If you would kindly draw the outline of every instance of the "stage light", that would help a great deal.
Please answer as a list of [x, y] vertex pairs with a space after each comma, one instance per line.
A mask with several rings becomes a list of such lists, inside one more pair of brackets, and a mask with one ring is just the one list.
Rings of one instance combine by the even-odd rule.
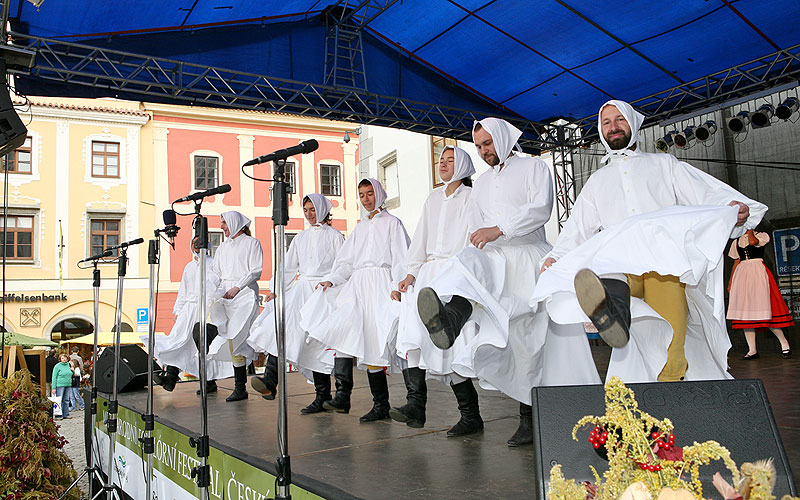
[[750, 111], [741, 111], [736, 115], [730, 118], [729, 118], [727, 123], [729, 130], [735, 134], [738, 134], [742, 132], [746, 129], [750, 122]]
[[775, 111], [774, 107], [770, 104], [765, 104], [760, 106], [757, 111], [753, 112], [750, 116], [752, 127], [754, 129], [766, 127], [771, 125], [771, 119], [774, 115]]
[[676, 147], [683, 149], [687, 148], [689, 143], [695, 138], [695, 134], [696, 126], [689, 126], [681, 132], [674, 135], [673, 140]]
[[26, 0], [33, 5], [38, 9], [44, 2], [44, 0]]
[[775, 114], [779, 119], [784, 120], [788, 120], [793, 113], [797, 112], [799, 107], [800, 103], [796, 97], [789, 97], [782, 102], [776, 109]]
[[667, 153], [669, 149], [674, 143], [674, 137], [677, 131], [673, 131], [668, 133], [663, 138], [656, 140], [655, 144], [657, 149], [662, 152]]
[[710, 140], [713, 135], [717, 130], [716, 124], [713, 120], [709, 120], [704, 123], [695, 129], [695, 136], [698, 141], [703, 142]]
[[361, 127], [359, 127], [354, 130], [345, 131], [343, 139], [344, 144], [345, 143], [349, 143], [351, 139], [350, 135], [348, 134], [353, 133], [360, 136], [361, 132]]

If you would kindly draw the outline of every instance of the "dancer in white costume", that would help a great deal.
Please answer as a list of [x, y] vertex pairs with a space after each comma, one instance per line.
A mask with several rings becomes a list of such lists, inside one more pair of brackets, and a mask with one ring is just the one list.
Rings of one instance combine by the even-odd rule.
[[453, 373], [452, 362], [474, 336], [475, 324], [470, 321], [464, 328], [472, 327], [471, 334], [462, 332], [452, 348], [442, 350], [433, 345], [417, 311], [417, 290], [426, 286], [438, 273], [448, 259], [466, 246], [469, 242], [470, 217], [476, 211], [470, 210], [469, 201], [472, 183], [470, 177], [476, 172], [468, 153], [457, 147], [447, 146], [440, 155], [439, 172], [445, 186], [433, 191], [426, 200], [406, 258], [406, 277], [398, 285], [398, 290], [392, 292], [392, 298], [402, 301], [397, 338], [397, 353], [407, 366], [403, 371], [407, 392], [407, 405], [390, 410], [390, 417], [411, 427], [423, 427], [425, 422], [425, 409], [427, 398], [426, 378], [435, 378], [450, 384], [458, 402], [461, 418], [446, 434], [452, 437], [480, 432], [484, 427], [479, 411], [477, 393], [471, 381]]
[[471, 195], [471, 202], [478, 209], [479, 225], [471, 230], [470, 245], [448, 260], [428, 288], [420, 289], [418, 297], [419, 314], [434, 344], [441, 348], [449, 348], [457, 339], [465, 322], [471, 317], [481, 326], [477, 337], [469, 342], [467, 355], [453, 361], [454, 370], [463, 377], [477, 377], [483, 385], [498, 389], [520, 402], [520, 421], [518, 429], [508, 442], [509, 447], [532, 443], [531, 388], [539, 385], [600, 383], [583, 329], [552, 324], [546, 314], [535, 314], [528, 301], [536, 283], [540, 259], [551, 249], [545, 238], [544, 224], [550, 219], [553, 200], [552, 180], [547, 166], [541, 159], [520, 157], [511, 152], [522, 132], [504, 120], [488, 118], [474, 124], [473, 138], [481, 156], [491, 168], [477, 179]]
[[372, 409], [359, 419], [362, 423], [388, 418], [389, 398], [385, 367], [389, 367], [395, 354], [394, 339], [390, 337], [399, 315], [399, 303], [390, 299], [391, 292], [404, 277], [404, 265], [409, 239], [401, 221], [381, 207], [387, 196], [380, 182], [374, 179], [363, 179], [358, 186], [360, 201], [367, 213], [356, 226], [339, 251], [331, 272], [319, 283], [318, 288], [301, 310], [301, 326], [310, 336], [336, 352], [336, 364], [334, 374], [337, 384], [336, 396], [330, 401], [324, 403], [325, 408], [349, 413], [352, 384], [352, 359], [348, 362], [338, 360], [356, 357], [360, 366], [367, 369], [374, 404]]
[[[583, 187], [553, 250], [543, 261], [544, 272], [531, 303], [542, 303], [556, 322], [592, 321], [608, 344], [614, 347], [607, 376], [620, 376], [625, 382], [640, 382], [727, 378], [727, 351], [731, 346], [725, 325], [721, 258], [726, 239], [740, 235], [759, 222], [767, 208], [718, 180], [668, 154], [652, 154], [638, 150], [639, 128], [645, 118], [626, 102], [613, 100], [603, 104], [598, 115], [598, 126], [609, 163], [594, 173]], [[644, 299], [631, 301], [631, 295]]]
[[[199, 374], [199, 350], [192, 334], [195, 325], [198, 321], [200, 272], [200, 252], [195, 246], [197, 238], [193, 238], [191, 246], [193, 259], [185, 266], [173, 310], [175, 322], [168, 336], [156, 336], [153, 355], [162, 365], [166, 365], [165, 373], [162, 377], [162, 387], [171, 393], [177, 382], [181, 371], [193, 374]], [[209, 327], [224, 328], [225, 317], [219, 301], [224, 291], [219, 288], [221, 278], [212, 270], [213, 258], [206, 256], [206, 299]], [[219, 361], [207, 360], [206, 366], [207, 380], [212, 381], [218, 379], [231, 377], [233, 373], [230, 363]], [[140, 337], [146, 342], [147, 336]]]
[[258, 314], [258, 281], [262, 273], [263, 257], [260, 241], [250, 235], [249, 225], [251, 221], [236, 210], [221, 213], [221, 226], [226, 238], [217, 249], [212, 269], [221, 279], [221, 288], [225, 290], [221, 302], [226, 318], [225, 327], [211, 343], [209, 347], [209, 357], [213, 360], [231, 361], [233, 365], [235, 384], [234, 392], [225, 400], [229, 402], [246, 399], [247, 364], [255, 358], [255, 352], [247, 342], [251, 325]]
[[[331, 389], [330, 374], [334, 364], [333, 352], [315, 340], [309, 339], [307, 334], [300, 326], [300, 309], [312, 294], [317, 283], [332, 270], [335, 258], [344, 241], [344, 236], [330, 225], [330, 211], [333, 205], [324, 195], [313, 193], [303, 197], [304, 215], [310, 226], [295, 236], [290, 245], [285, 260], [286, 359], [298, 368], [308, 378], [314, 382], [316, 397], [312, 403], [300, 410], [303, 415], [325, 411], [323, 403], [331, 399]], [[275, 294], [271, 292], [266, 298], [267, 304], [252, 326], [248, 343], [258, 352], [268, 352], [268, 358], [264, 376], [251, 378], [251, 386], [258, 391], [267, 399], [274, 399], [278, 380], [277, 368], [278, 352], [273, 301]]]

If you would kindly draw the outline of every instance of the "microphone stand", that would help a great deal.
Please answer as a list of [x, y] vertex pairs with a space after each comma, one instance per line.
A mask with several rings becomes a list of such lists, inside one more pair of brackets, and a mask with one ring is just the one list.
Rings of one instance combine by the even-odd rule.
[[210, 468], [208, 464], [209, 450], [207, 388], [206, 354], [207, 350], [206, 289], [206, 261], [208, 245], [208, 223], [206, 218], [200, 215], [202, 197], [195, 201], [195, 219], [193, 225], [197, 239], [197, 245], [199, 249], [200, 281], [199, 306], [198, 310], [199, 318], [200, 340], [198, 348], [199, 354], [199, 370], [201, 398], [201, 435], [197, 437], [189, 437], [189, 445], [196, 449], [197, 456], [201, 459], [201, 464], [192, 468], [190, 477], [196, 480], [196, 484], [201, 488], [201, 500], [209, 500]]

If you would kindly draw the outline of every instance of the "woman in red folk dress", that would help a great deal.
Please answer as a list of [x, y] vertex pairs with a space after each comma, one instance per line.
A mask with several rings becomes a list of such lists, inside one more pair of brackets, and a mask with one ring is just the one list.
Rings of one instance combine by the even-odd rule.
[[730, 295], [727, 318], [732, 320], [732, 329], [743, 329], [749, 350], [743, 359], [750, 360], [759, 358], [756, 345], [755, 329], [760, 328], [768, 328], [775, 334], [781, 345], [781, 356], [788, 359], [791, 355], [791, 349], [782, 329], [795, 324], [773, 276], [764, 263], [763, 258], [765, 246], [770, 240], [769, 234], [750, 230], [738, 239], [733, 240], [728, 255], [735, 260], [729, 288]]

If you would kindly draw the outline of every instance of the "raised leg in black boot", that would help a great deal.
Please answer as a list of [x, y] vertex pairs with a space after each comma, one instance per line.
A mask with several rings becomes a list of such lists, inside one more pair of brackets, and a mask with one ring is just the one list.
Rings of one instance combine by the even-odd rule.
[[473, 308], [471, 303], [463, 297], [456, 295], [444, 306], [435, 291], [430, 286], [420, 290], [417, 299], [417, 306], [420, 318], [427, 330], [433, 343], [441, 349], [447, 349], [451, 347], [460, 333], [461, 329], [471, 315]]
[[234, 373], [235, 385], [234, 392], [226, 398], [226, 402], [233, 402], [243, 400], [248, 398], [248, 394], [246, 389], [247, 377], [247, 366], [234, 366]]
[[478, 396], [471, 379], [469, 379], [457, 384], [451, 384], [451, 387], [456, 397], [461, 417], [459, 421], [447, 432], [447, 437], [455, 437], [473, 434], [482, 432], [484, 428], [484, 423], [479, 413]]
[[387, 378], [385, 372], [382, 370], [375, 372], [368, 372], [368, 378], [371, 392], [373, 396], [373, 408], [359, 419], [361, 423], [370, 422], [389, 418], [389, 395]]
[[631, 321], [630, 304], [630, 289], [627, 282], [618, 279], [608, 278], [599, 278], [595, 273], [588, 269], [581, 269], [574, 278], [574, 285], [578, 301], [582, 309], [598, 330], [599, 334], [609, 346], [618, 348], [626, 345], [630, 337], [629, 330]]
[[173, 366], [167, 366], [163, 373], [161, 377], [161, 384], [163, 389], [169, 392], [173, 391], [179, 379], [180, 368]]
[[336, 356], [334, 364], [334, 376], [336, 388], [336, 393], [333, 400], [323, 402], [323, 408], [341, 413], [349, 413], [350, 407], [350, 398], [353, 386], [353, 358], [340, 357]]
[[425, 377], [427, 372], [417, 367], [411, 367], [403, 370], [403, 374], [407, 391], [407, 404], [397, 408], [391, 408], [388, 413], [392, 419], [399, 422], [406, 423], [408, 427], [417, 428], [422, 428], [426, 420], [425, 410], [427, 399], [427, 387]]
[[278, 374], [278, 357], [268, 354], [265, 366], [264, 376], [260, 377], [256, 376], [251, 378], [250, 384], [252, 388], [261, 394], [264, 399], [270, 400], [274, 400], [277, 392]]
[[526, 404], [520, 403], [520, 420], [518, 429], [513, 436], [509, 439], [507, 443], [509, 447], [515, 447], [532, 444], [533, 440], [532, 423], [532, 407]]
[[316, 396], [313, 402], [306, 407], [300, 410], [300, 414], [311, 414], [328, 411], [323, 406], [323, 402], [331, 400], [331, 385], [330, 376], [326, 373], [312, 372]]

